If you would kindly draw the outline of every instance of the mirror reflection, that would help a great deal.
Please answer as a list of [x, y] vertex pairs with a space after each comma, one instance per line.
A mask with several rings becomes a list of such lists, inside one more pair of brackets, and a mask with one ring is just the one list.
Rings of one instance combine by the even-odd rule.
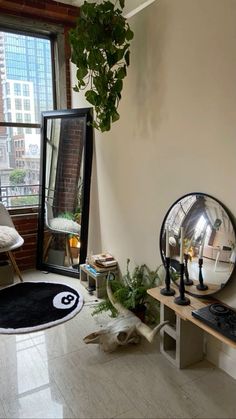
[[89, 183], [91, 171], [91, 154], [86, 153], [86, 147], [91, 138], [86, 135], [88, 129], [86, 114], [79, 110], [61, 112], [44, 113], [44, 122], [43, 139], [44, 155], [42, 173], [42, 193], [40, 233], [41, 235], [40, 264], [42, 268], [57, 272], [61, 270], [73, 273], [78, 273], [79, 264], [84, 263], [87, 247], [88, 213], [89, 191]]
[[[173, 280], [179, 283], [179, 277], [181, 257], [181, 247], [182, 249], [182, 258], [185, 265], [185, 290], [191, 294], [198, 296], [213, 294], [223, 288], [231, 276], [235, 265], [236, 256], [235, 249], [236, 242], [235, 229], [230, 216], [228, 212], [219, 201], [207, 195], [198, 193], [186, 195], [176, 202], [169, 210], [162, 225], [160, 241], [161, 253], [164, 262], [166, 256], [170, 258], [171, 275]], [[199, 272], [201, 271], [205, 289], [199, 289]], [[182, 241], [181, 238], [181, 230], [182, 232]]]

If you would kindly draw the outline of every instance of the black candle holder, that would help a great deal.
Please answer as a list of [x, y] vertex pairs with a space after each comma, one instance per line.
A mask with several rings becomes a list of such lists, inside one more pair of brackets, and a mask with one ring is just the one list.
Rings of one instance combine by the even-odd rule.
[[188, 264], [189, 256], [188, 254], [184, 254], [184, 274], [185, 278], [184, 283], [186, 285], [193, 285], [193, 282], [190, 278], [189, 280]]
[[171, 288], [170, 287], [170, 259], [171, 258], [167, 257], [165, 259], [165, 267], [166, 271], [165, 282], [165, 288], [161, 289], [160, 293], [163, 295], [168, 296], [173, 296], [175, 294], [175, 290]]
[[190, 299], [185, 296], [185, 292], [184, 275], [184, 263], [181, 263], [180, 266], [180, 278], [179, 289], [180, 295], [174, 299], [174, 302], [179, 305], [189, 305], [190, 303]]
[[203, 280], [202, 271], [203, 262], [203, 258], [199, 258], [198, 262], [199, 264], [199, 284], [195, 287], [199, 290], [204, 291], [208, 289], [208, 286], [204, 284]]

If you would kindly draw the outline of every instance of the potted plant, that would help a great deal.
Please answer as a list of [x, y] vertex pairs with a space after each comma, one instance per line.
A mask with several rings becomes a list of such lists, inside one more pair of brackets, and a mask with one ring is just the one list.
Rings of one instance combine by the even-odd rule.
[[122, 16], [125, 0], [116, 1], [115, 6], [110, 0], [104, 0], [100, 3], [88, 3], [86, 0], [80, 9], [80, 17], [78, 18], [76, 27], [70, 30], [69, 35], [69, 39], [72, 51], [71, 60], [77, 67], [76, 78], [77, 76], [77, 84], [74, 88], [75, 92], [86, 88], [85, 98], [95, 107], [96, 118], [92, 125], [103, 132], [111, 129], [111, 123], [119, 120], [119, 114], [117, 110], [120, 99], [123, 86], [123, 80], [126, 75], [130, 60], [130, 41], [133, 37], [133, 33], [129, 26], [126, 19]]
[[[119, 280], [111, 280], [111, 288], [113, 293], [114, 299], [121, 303], [126, 308], [133, 312], [144, 321], [151, 323], [159, 319], [156, 315], [157, 302], [148, 296], [147, 290], [160, 284], [161, 281], [158, 273], [159, 267], [153, 271], [145, 264], [138, 266], [136, 266], [131, 275], [129, 267], [130, 261], [131, 260], [127, 259], [127, 265], [126, 274]], [[97, 305], [92, 314], [93, 315], [97, 314], [103, 311], [110, 311], [111, 317], [116, 317], [118, 313], [114, 307], [108, 299], [106, 299]], [[159, 311], [159, 303], [158, 305], [158, 313]], [[156, 319], [152, 318], [156, 316]]]

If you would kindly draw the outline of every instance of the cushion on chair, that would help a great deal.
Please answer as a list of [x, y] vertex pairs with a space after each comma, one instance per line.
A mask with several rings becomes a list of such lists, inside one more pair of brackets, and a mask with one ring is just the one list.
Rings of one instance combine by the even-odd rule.
[[59, 217], [57, 217], [50, 220], [50, 228], [57, 230], [65, 231], [69, 233], [75, 233], [79, 234], [80, 232], [80, 225], [74, 221], [73, 220], [69, 220], [65, 218]]
[[12, 227], [4, 226], [0, 225], [0, 249], [5, 247], [9, 247], [17, 243], [17, 242], [21, 237], [17, 231]]

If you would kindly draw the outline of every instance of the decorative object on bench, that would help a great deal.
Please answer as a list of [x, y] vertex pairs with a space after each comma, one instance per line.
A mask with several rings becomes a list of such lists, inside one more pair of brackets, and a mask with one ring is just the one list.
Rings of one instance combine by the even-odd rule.
[[192, 311], [192, 315], [215, 330], [221, 333], [228, 338], [236, 342], [236, 311], [229, 307], [219, 302], [217, 302], [204, 307], [197, 310]]
[[84, 342], [88, 344], [100, 344], [102, 348], [105, 352], [111, 352], [117, 349], [118, 346], [123, 346], [131, 343], [138, 344], [141, 336], [145, 337], [151, 344], [155, 336], [169, 321], [166, 321], [158, 325], [153, 329], [152, 329], [144, 323], [132, 312], [123, 306], [120, 302], [115, 299], [110, 286], [110, 281], [108, 278], [107, 283], [107, 294], [110, 302], [113, 306], [116, 312], [119, 313], [118, 317], [112, 321], [103, 329], [90, 334], [84, 338]]
[[5, 252], [8, 256], [16, 273], [21, 281], [23, 280], [21, 273], [16, 262], [12, 251], [22, 246], [24, 242], [24, 240], [16, 230], [8, 211], [2, 203], [0, 203], [0, 253]]
[[88, 258], [88, 264], [93, 267], [99, 272], [105, 272], [110, 270], [111, 269], [116, 269], [118, 264], [116, 260], [111, 254], [106, 252], [106, 253], [91, 255]]
[[199, 264], [199, 284], [196, 285], [196, 288], [201, 291], [205, 291], [208, 290], [208, 286], [204, 284], [202, 272], [203, 260], [203, 258], [199, 258], [198, 262]]
[[190, 303], [190, 299], [185, 296], [185, 292], [184, 273], [184, 231], [182, 226], [180, 229], [181, 230], [180, 243], [180, 270], [179, 289], [180, 295], [176, 297], [175, 296], [174, 302], [179, 305], [189, 305]]
[[175, 294], [175, 290], [172, 288], [170, 288], [170, 250], [169, 245], [170, 247], [169, 238], [169, 227], [167, 227], [166, 232], [166, 247], [165, 262], [164, 264], [166, 272], [165, 275], [165, 289], [164, 287], [161, 291], [162, 295], [166, 295], [170, 296]]
[[[212, 295], [223, 288], [230, 279], [235, 269], [235, 259], [232, 255], [236, 244], [235, 224], [232, 215], [220, 201], [207, 194], [201, 193], [190, 193], [180, 198], [171, 206], [166, 215], [162, 224], [160, 235], [160, 251], [164, 265], [166, 261], [166, 232], [168, 228], [170, 238], [175, 240], [177, 246], [170, 246], [170, 272], [172, 277], [174, 271], [178, 279], [174, 282], [179, 285], [181, 277], [180, 272], [180, 237], [181, 227], [184, 227], [184, 259], [185, 265], [184, 278], [185, 292], [200, 297]], [[190, 255], [191, 248], [191, 257], [186, 258], [185, 255]]]

